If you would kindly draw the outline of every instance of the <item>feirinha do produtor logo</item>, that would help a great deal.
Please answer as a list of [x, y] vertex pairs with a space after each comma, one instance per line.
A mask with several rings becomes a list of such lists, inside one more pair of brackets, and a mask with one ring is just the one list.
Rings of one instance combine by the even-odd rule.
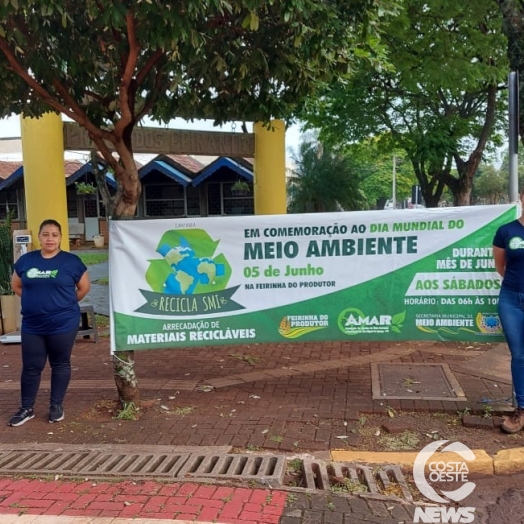
[[279, 334], [285, 338], [293, 339], [298, 338], [309, 333], [329, 327], [329, 315], [287, 315], [281, 321], [278, 330]]
[[[476, 487], [475, 483], [468, 481], [469, 470], [468, 463], [476, 459], [472, 450], [464, 444], [456, 441], [448, 444], [449, 440], [439, 440], [426, 445], [418, 454], [413, 465], [413, 475], [415, 483], [420, 492], [431, 501], [443, 506], [416, 507], [413, 523], [434, 523], [470, 523], [474, 521], [475, 507], [463, 507], [447, 506], [452, 502], [457, 502], [461, 501], [470, 495]], [[453, 482], [455, 489], [447, 491], [441, 488], [437, 491], [429, 482], [438, 483], [439, 487], [445, 482]], [[459, 487], [455, 487], [458, 483]]]
[[218, 313], [242, 309], [244, 307], [231, 299], [239, 286], [227, 288], [232, 272], [231, 266], [224, 255], [216, 253], [219, 242], [212, 239], [204, 229], [189, 229], [185, 230], [171, 230], [163, 233], [156, 250], [160, 257], [149, 261], [149, 266], [146, 272], [145, 278], [151, 290], [140, 290], [147, 302], [135, 311], [154, 315], [190, 316], [194, 315]]

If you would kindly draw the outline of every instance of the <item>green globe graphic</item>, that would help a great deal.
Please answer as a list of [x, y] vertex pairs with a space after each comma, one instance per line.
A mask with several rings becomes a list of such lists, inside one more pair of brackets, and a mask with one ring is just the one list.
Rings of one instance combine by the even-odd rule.
[[146, 275], [146, 280], [153, 291], [160, 293], [174, 295], [190, 295], [220, 291], [226, 288], [231, 276], [231, 267], [223, 254], [215, 255], [219, 241], [212, 240], [206, 231], [199, 229], [190, 229], [186, 230], [172, 230], [164, 233], [156, 250], [163, 258], [151, 260]]

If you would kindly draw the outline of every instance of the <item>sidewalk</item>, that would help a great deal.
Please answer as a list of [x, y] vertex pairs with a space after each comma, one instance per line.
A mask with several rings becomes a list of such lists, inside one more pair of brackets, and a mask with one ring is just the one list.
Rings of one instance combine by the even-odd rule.
[[[138, 420], [116, 420], [116, 391], [107, 335], [98, 343], [78, 338], [73, 354], [73, 376], [65, 403], [66, 420], [51, 426], [47, 421], [49, 368], [44, 373], [33, 420], [18, 429], [0, 425], [0, 470], [7, 459], [2, 448], [23, 449], [46, 445], [57, 451], [67, 446], [110, 448], [115, 456], [140, 446], [151, 451], [187, 446], [202, 449], [228, 449], [232, 454], [247, 450], [291, 457], [302, 454], [329, 461], [342, 446], [347, 450], [358, 441], [358, 424], [362, 413], [386, 413], [388, 408], [404, 411], [455, 413], [466, 408], [481, 413], [487, 403], [511, 397], [508, 352], [503, 345], [481, 347], [457, 343], [424, 342], [396, 343], [349, 342], [258, 344], [143, 351], [135, 351], [136, 369], [144, 412]], [[413, 504], [353, 496], [328, 491], [271, 489], [258, 485], [229, 483], [127, 478], [108, 481], [85, 477], [69, 478], [58, 471], [52, 475], [0, 475], [0, 524], [160, 524], [190, 522], [225, 524], [345, 524], [413, 522]], [[466, 400], [432, 399], [414, 393], [412, 398], [382, 398], [377, 395], [377, 369], [384, 365], [447, 365]], [[0, 415], [6, 422], [19, 405], [20, 346], [0, 345]], [[108, 314], [107, 286], [94, 284], [88, 300], [99, 314]], [[107, 263], [89, 269], [93, 281], [107, 274]]]
[[[115, 447], [124, 450], [140, 445], [153, 451], [160, 446], [226, 447], [232, 451], [253, 450], [289, 456], [305, 454], [329, 460], [333, 450], [351, 446], [351, 439], [357, 439], [360, 413], [386, 412], [384, 399], [373, 399], [371, 365], [381, 363], [448, 363], [464, 392], [468, 401], [388, 400], [387, 404], [401, 410], [456, 412], [465, 408], [483, 409], [482, 399], [510, 395], [510, 378], [503, 379], [505, 348], [479, 348], [443, 343], [366, 343], [362, 342], [229, 346], [146, 351], [137, 351], [135, 367], [145, 411], [139, 420], [116, 420], [116, 388], [113, 380], [108, 338], [103, 336], [98, 344], [79, 338], [73, 353], [73, 377], [65, 404], [66, 420], [51, 426], [47, 421], [49, 370], [44, 373], [33, 420], [18, 428], [0, 427], [0, 443], [13, 449], [45, 444], [59, 450], [65, 445]], [[289, 492], [284, 490], [217, 484], [204, 485], [188, 482], [148, 480], [103, 482], [87, 478], [68, 479], [57, 473], [57, 477], [34, 474], [29, 478], [0, 477], [0, 522], [11, 524], [3, 516], [36, 514], [62, 516], [62, 520], [37, 519], [35, 523], [106, 524], [113, 522], [160, 523], [162, 518], [228, 524], [253, 524], [358, 523], [368, 521], [389, 524], [402, 521], [411, 522], [411, 505], [341, 495], [331, 492]], [[6, 421], [18, 405], [20, 364], [19, 345], [4, 345], [0, 347], [2, 365], [0, 376], [0, 416]], [[72, 517], [104, 517], [102, 521], [76, 520]], [[21, 524], [34, 523], [16, 517], [14, 521]], [[347, 435], [346, 444], [341, 443], [340, 435]], [[0, 468], [4, 457], [0, 448]]]

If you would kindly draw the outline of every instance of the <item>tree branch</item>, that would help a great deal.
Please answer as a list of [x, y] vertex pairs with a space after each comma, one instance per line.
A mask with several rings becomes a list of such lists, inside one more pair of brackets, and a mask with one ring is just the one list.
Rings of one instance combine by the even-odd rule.
[[134, 73], [138, 57], [139, 47], [135, 31], [135, 22], [133, 14], [130, 10], [126, 15], [126, 22], [129, 45], [129, 52], [119, 88], [119, 95], [121, 115], [121, 119], [115, 126], [115, 131], [117, 135], [121, 137], [125, 128], [133, 121], [134, 116], [130, 106], [131, 101], [129, 96], [132, 88]]
[[21, 78], [48, 106], [56, 111], [69, 117], [80, 125], [85, 127], [89, 132], [95, 135], [99, 135], [103, 139], [113, 141], [111, 134], [96, 127], [87, 117], [83, 111], [70, 96], [65, 87], [55, 78], [53, 81], [53, 86], [63, 98], [63, 103], [59, 102], [54, 96], [32, 77], [26, 69], [16, 58], [5, 39], [0, 38], [0, 49], [9, 62], [11, 70]]
[[42, 86], [37, 82], [19, 62], [14, 55], [8, 45], [4, 38], [0, 38], [0, 49], [10, 64], [10, 69], [20, 77], [47, 105], [59, 112], [65, 114], [74, 120], [74, 115], [67, 107], [60, 103]]
[[141, 86], [142, 83], [151, 70], [162, 57], [164, 53], [161, 49], [157, 49], [151, 56], [148, 60], [144, 66], [138, 73], [136, 76], [136, 82], [137, 86]]
[[144, 104], [143, 108], [137, 113], [136, 117], [136, 121], [140, 121], [144, 116], [148, 115], [155, 102], [157, 98], [156, 94], [160, 88], [161, 80], [161, 75], [162, 75], [161, 71], [157, 71], [157, 74], [155, 80], [155, 89], [151, 90], [151, 95], [147, 101]]

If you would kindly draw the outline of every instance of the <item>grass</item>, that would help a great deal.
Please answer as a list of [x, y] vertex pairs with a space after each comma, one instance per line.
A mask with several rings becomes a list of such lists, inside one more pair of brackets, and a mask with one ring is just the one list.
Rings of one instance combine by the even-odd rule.
[[100, 330], [108, 328], [110, 324], [110, 320], [108, 316], [97, 314], [95, 314], [95, 316], [97, 327]]
[[417, 434], [411, 431], [407, 430], [400, 434], [396, 435], [384, 435], [379, 437], [379, 442], [389, 451], [408, 451], [416, 449], [418, 445], [420, 440]]
[[303, 471], [303, 460], [299, 458], [295, 458], [289, 461], [288, 460], [287, 466], [288, 470], [293, 473], [299, 473]]
[[196, 409], [192, 406], [187, 406], [189, 407], [176, 407], [174, 411], [174, 413], [175, 415], [184, 416], [188, 415], [194, 412], [195, 410]]
[[337, 483], [332, 486], [331, 490], [336, 493], [364, 493], [368, 492], [368, 487], [364, 484], [357, 480], [353, 480], [349, 478], [343, 478]]
[[114, 418], [120, 420], [137, 420], [138, 410], [136, 406], [133, 402], [125, 404], [123, 408], [116, 414]]
[[108, 286], [109, 282], [108, 277], [102, 277], [102, 278], [95, 280], [93, 283], [100, 285], [103, 285]]
[[92, 253], [80, 253], [77, 255], [83, 262], [86, 266], [93, 265], [105, 262], [108, 260], [108, 253], [103, 253], [94, 252]]

